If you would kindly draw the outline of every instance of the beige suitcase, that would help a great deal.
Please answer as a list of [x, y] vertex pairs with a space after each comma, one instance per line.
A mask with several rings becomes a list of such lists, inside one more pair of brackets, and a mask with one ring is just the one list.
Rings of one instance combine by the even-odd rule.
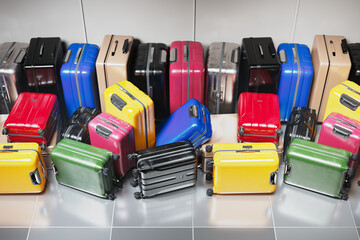
[[45, 150], [42, 150], [43, 159], [45, 164], [45, 167], [48, 169], [52, 169], [52, 161], [50, 157], [50, 154], [53, 149], [60, 140], [60, 135], [59, 133], [61, 128], [59, 127], [58, 126], [55, 130], [53, 135], [48, 146], [47, 146]]
[[309, 108], [315, 109], [318, 114], [317, 115], [318, 122], [321, 122], [324, 116], [327, 101], [331, 89], [343, 81], [347, 80], [351, 67], [351, 63], [345, 38], [343, 36], [315, 35], [312, 51], [312, 58], [314, 69], [314, 77], [309, 99]]
[[132, 52], [134, 40], [132, 36], [106, 35], [105, 36], [99, 52], [96, 63], [96, 69], [98, 82], [100, 102], [101, 106], [101, 111], [105, 112], [104, 91], [105, 89], [120, 81], [129, 80], [129, 73], [130, 75], [129, 67], [131, 59]]
[[[0, 129], [3, 129], [3, 126], [9, 114], [0, 114]], [[0, 134], [0, 143], [7, 143], [7, 135], [4, 135]]]

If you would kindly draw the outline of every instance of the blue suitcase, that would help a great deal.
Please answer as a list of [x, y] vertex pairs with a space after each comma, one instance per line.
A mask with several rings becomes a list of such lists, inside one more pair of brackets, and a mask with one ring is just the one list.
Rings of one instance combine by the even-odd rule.
[[65, 102], [69, 117], [80, 107], [100, 108], [100, 105], [98, 91], [97, 78], [95, 64], [99, 50], [98, 46], [92, 44], [74, 43], [70, 45], [64, 58], [64, 62], [61, 69], [60, 75], [65, 98]]
[[280, 80], [278, 92], [281, 121], [287, 121], [292, 111], [293, 107], [307, 107], [308, 99], [312, 81], [313, 71], [313, 66], [309, 48], [303, 44], [297, 44], [283, 43], [279, 45], [277, 52], [279, 55], [281, 63], [281, 67]]
[[191, 99], [183, 105], [173, 113], [170, 116], [166, 121], [161, 124], [159, 132], [157, 136], [156, 142], [156, 146], [160, 146], [166, 144], [182, 141], [188, 140], [192, 143], [194, 148], [196, 148], [200, 146], [211, 138], [212, 134], [212, 130], [210, 118], [210, 112], [205, 106], [195, 99]]

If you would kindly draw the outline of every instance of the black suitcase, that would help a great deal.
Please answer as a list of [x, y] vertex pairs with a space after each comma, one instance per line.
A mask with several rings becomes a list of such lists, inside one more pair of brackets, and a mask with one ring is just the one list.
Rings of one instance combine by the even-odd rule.
[[135, 85], [141, 90], [146, 93], [152, 98], [154, 102], [155, 114], [155, 118], [157, 122], [159, 122], [165, 119], [169, 116], [169, 94], [168, 65], [167, 46], [162, 43], [144, 43], [138, 45], [137, 50], [133, 72], [133, 76], [132, 80]]
[[90, 138], [89, 134], [88, 127], [89, 122], [99, 114], [101, 113], [99, 109], [92, 108], [86, 107], [79, 107], [72, 115], [68, 122], [65, 126], [61, 136], [63, 137], [61, 138], [66, 138], [85, 143], [90, 144]]
[[265, 38], [245, 38], [242, 40], [242, 44], [240, 66], [240, 92], [247, 92], [270, 93], [277, 94], [280, 70], [280, 62], [278, 57], [271, 37], [267, 37]]
[[142, 150], [128, 156], [130, 161], [137, 161], [137, 168], [132, 171], [135, 178], [130, 184], [135, 187], [135, 186], [139, 185], [140, 191], [133, 194], [136, 199], [151, 197], [156, 195], [173, 191], [196, 185], [197, 169], [197, 160], [196, 153], [190, 141], [182, 141], [180, 142], [172, 143], [148, 149]]
[[350, 72], [349, 77], [348, 79], [354, 82], [359, 85], [360, 85], [360, 43], [355, 43], [351, 44], [348, 44], [348, 46], [351, 62], [351, 68]]

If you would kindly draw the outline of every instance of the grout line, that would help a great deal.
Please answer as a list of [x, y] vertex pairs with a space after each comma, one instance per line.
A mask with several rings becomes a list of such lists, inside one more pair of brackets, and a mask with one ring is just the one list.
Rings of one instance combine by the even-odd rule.
[[192, 199], [192, 210], [191, 208], [192, 216], [192, 240], [195, 240], [194, 227], [194, 204], [196, 200], [195, 198], [196, 194], [195, 188], [193, 188], [192, 193], [193, 194]]
[[113, 204], [112, 219], [111, 220], [110, 233], [109, 240], [111, 240], [112, 236], [113, 225], [114, 219], [115, 206], [115, 202], [114, 200]]
[[37, 195], [37, 196], [33, 212], [31, 219], [30, 224], [27, 235], [26, 240], [28, 240], [30, 235], [31, 228], [33, 223], [33, 221], [36, 211], [37, 208], [39, 195]]
[[81, 8], [82, 19], [84, 30], [84, 34], [86, 43], [88, 43], [87, 31], [86, 28], [85, 17], [83, 5], [83, 1], [81, 0], [80, 0], [80, 4]]
[[296, 10], [295, 13], [293, 25], [293, 29], [291, 39], [291, 43], [293, 43], [294, 39], [295, 32], [297, 20], [299, 8], [300, 0], [297, 0]]
[[193, 41], [196, 41], [196, 0], [193, 0]]
[[354, 224], [358, 239], [360, 240], [359, 232], [357, 230], [356, 222], [354, 217], [352, 209], [350, 203], [349, 199], [348, 201], [348, 205], [350, 209], [351, 214]]
[[273, 224], [273, 228], [274, 232], [275, 240], [277, 240], [276, 227], [275, 228], [274, 214], [272, 204], [271, 196], [269, 194], [268, 198], [269, 197], [270, 206], [272, 219]]

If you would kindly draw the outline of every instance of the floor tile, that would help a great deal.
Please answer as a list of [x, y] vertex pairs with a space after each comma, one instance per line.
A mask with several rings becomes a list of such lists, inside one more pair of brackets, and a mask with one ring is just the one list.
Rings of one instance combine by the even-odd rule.
[[27, 228], [0, 228], [0, 239], [5, 240], [25, 240], [27, 236], [28, 230]]
[[112, 240], [124, 239], [141, 240], [147, 239], [166, 240], [170, 239], [173, 240], [192, 240], [192, 229], [190, 228], [134, 228], [127, 229], [123, 228], [113, 228], [112, 235]]
[[108, 240], [110, 235], [110, 228], [32, 228], [29, 236], [29, 240], [65, 240], [63, 239], [70, 240], [80, 240], [84, 239], [89, 240]]
[[31, 219], [34, 212], [37, 195], [35, 194], [31, 194], [27, 195], [24, 194], [20, 195], [0, 195], [0, 226], [22, 226], [26, 227], [30, 226]]
[[355, 177], [352, 183], [351, 190], [350, 188], [349, 195], [349, 200], [350, 205], [353, 215], [355, 222], [357, 227], [360, 227], [360, 186], [358, 185], [358, 181], [360, 181], [360, 169], [358, 169]]
[[277, 240], [287, 240], [291, 239], [294, 240], [320, 240], [318, 239], [335, 240], [343, 239], [350, 240], [359, 240], [355, 228], [276, 228]]
[[235, 240], [233, 239], [242, 240], [254, 240], [270, 240], [275, 239], [274, 230], [273, 228], [195, 228], [194, 233], [194, 240]]

